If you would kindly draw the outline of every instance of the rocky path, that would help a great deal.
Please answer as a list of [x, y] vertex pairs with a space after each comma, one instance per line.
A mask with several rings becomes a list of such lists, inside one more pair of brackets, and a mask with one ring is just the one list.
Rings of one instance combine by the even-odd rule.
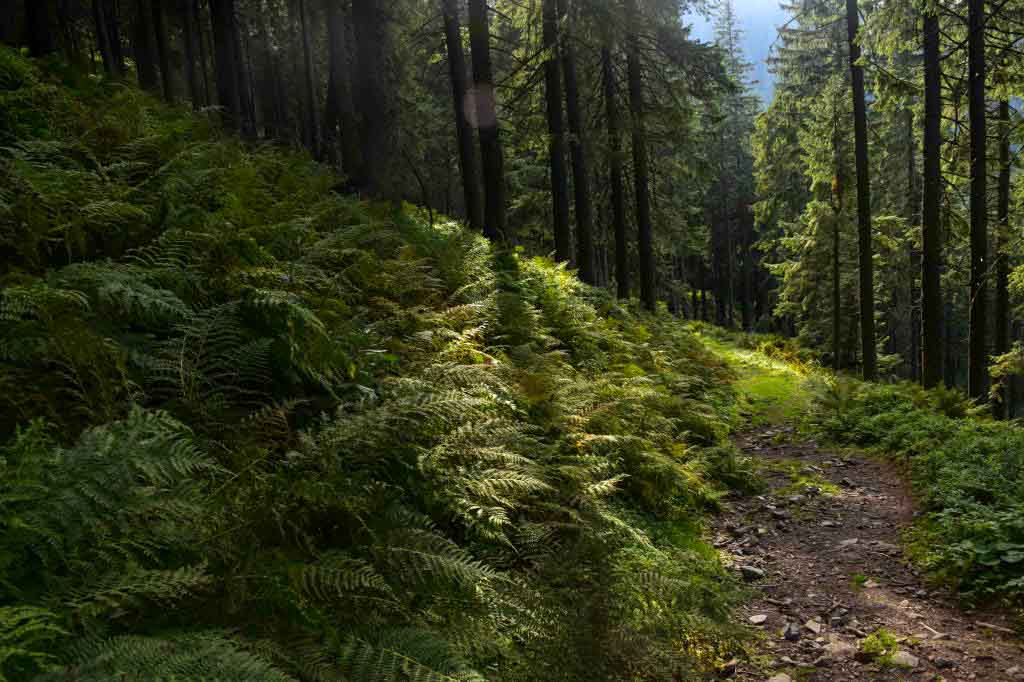
[[[961, 610], [948, 592], [932, 590], [902, 557], [901, 534], [914, 516], [913, 505], [899, 477], [890, 466], [861, 455], [842, 456], [798, 439], [787, 427], [761, 428], [738, 437], [739, 446], [762, 462], [769, 487], [759, 496], [732, 500], [731, 511], [721, 519], [716, 530], [715, 544], [729, 555], [756, 593], [743, 615], [751, 628], [763, 632], [759, 655], [724, 672], [742, 680], [785, 682], [789, 680], [1024, 680], [1024, 642], [1010, 630], [1012, 623], [1001, 614]], [[871, 658], [863, 651], [873, 640], [889, 647], [887, 656]]]

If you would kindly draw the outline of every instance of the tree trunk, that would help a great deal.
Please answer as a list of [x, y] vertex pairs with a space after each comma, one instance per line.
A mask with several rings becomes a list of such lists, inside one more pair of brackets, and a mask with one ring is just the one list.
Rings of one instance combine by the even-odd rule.
[[[249, 64], [247, 52], [248, 45], [247, 40], [243, 40], [244, 16], [236, 11], [232, 16], [233, 20], [231, 24], [235, 58], [237, 85], [241, 115], [240, 121], [242, 135], [249, 139], [255, 139], [256, 135], [255, 122], [255, 113]], [[248, 36], [248, 30], [244, 34]]]
[[456, 0], [442, 0], [442, 9], [452, 91], [455, 125], [466, 214], [470, 227], [475, 231], [483, 232], [484, 227], [483, 206], [476, 153], [472, 130], [466, 110], [473, 108], [473, 103], [469, 95], [467, 67], [464, 53], [458, 3]]
[[351, 174], [359, 168], [360, 160], [358, 126], [351, 95], [350, 68], [346, 27], [341, 8], [337, 2], [330, 1], [326, 3], [327, 14], [328, 48], [329, 69], [328, 99], [324, 124], [327, 141], [337, 153], [340, 144], [340, 165], [346, 173]]
[[320, 137], [317, 119], [317, 111], [318, 107], [316, 93], [314, 68], [310, 32], [307, 11], [306, 0], [297, 0], [302, 49], [303, 53], [303, 124], [304, 143], [306, 147], [315, 158], [320, 158]]
[[189, 96], [193, 109], [198, 109], [200, 105], [200, 93], [198, 76], [196, 66], [197, 53], [196, 40], [196, 18], [193, 13], [193, 5], [192, 0], [179, 0], [179, 13], [182, 30], [182, 41], [184, 52], [184, 74]]
[[[908, 248], [909, 265], [907, 298], [909, 307], [908, 358], [909, 379], [918, 382], [920, 374], [920, 339], [921, 341], [919, 287], [916, 279], [920, 271], [921, 253], [912, 242]], [[912, 228], [920, 222], [920, 199], [917, 180], [916, 147], [916, 139], [914, 133], [914, 117], [912, 109], [908, 107], [905, 112], [907, 151], [907, 185], [908, 199], [906, 208], [908, 224]]]
[[863, 69], [858, 63], [860, 56], [860, 49], [857, 39], [859, 24], [857, 0], [846, 0], [847, 26], [854, 112], [855, 152], [857, 183], [859, 269], [859, 283], [862, 365], [864, 379], [870, 381], [877, 379], [877, 363], [875, 341], [873, 272], [871, 209], [866, 110]]
[[133, 48], [139, 84], [145, 90], [155, 93], [160, 89], [159, 78], [156, 65], [156, 57], [153, 42], [152, 11], [149, 0], [136, 0], [136, 16]]
[[210, 7], [215, 57], [216, 77], [219, 104], [223, 109], [224, 119], [226, 126], [238, 130], [241, 124], [242, 107], [237, 74], [239, 69], [233, 36], [233, 26], [235, 22], [234, 9], [234, 0], [210, 0]]
[[650, 203], [648, 157], [646, 145], [645, 117], [639, 43], [637, 32], [637, 13], [636, 0], [626, 0], [629, 26], [627, 65], [632, 123], [632, 142], [634, 162], [634, 176], [640, 276], [641, 282], [641, 301], [647, 309], [652, 311], [656, 308], [655, 287], [655, 266], [653, 253], [651, 212]]
[[396, 118], [388, 83], [390, 68], [391, 40], [387, 3], [382, 0], [353, 0], [351, 6], [353, 28], [356, 44], [356, 63], [352, 73], [354, 78], [353, 98], [359, 110], [362, 165], [359, 173], [354, 176], [355, 184], [370, 195], [385, 199], [399, 199], [401, 194], [394, 180], [393, 165], [396, 155]]
[[199, 51], [199, 65], [203, 88], [203, 105], [209, 105], [212, 101], [209, 81], [208, 68], [209, 63], [210, 63], [205, 32], [202, 19], [203, 14], [200, 10], [199, 0], [193, 0], [193, 15], [195, 19], [196, 35]]
[[121, 33], [117, 2], [113, 0], [100, 0], [104, 5], [104, 15], [106, 22], [108, 39], [110, 44], [111, 54], [113, 58], [115, 71], [118, 77], [123, 77], [125, 73], [125, 59]]
[[476, 97], [476, 111], [483, 167], [485, 203], [485, 221], [484, 234], [493, 241], [506, 239], [506, 219], [504, 165], [496, 107], [496, 99], [490, 50], [489, 20], [486, 0], [469, 0], [469, 23], [473, 65], [473, 74]]
[[610, 47], [606, 45], [601, 53], [609, 153], [609, 178], [616, 252], [616, 272], [617, 296], [621, 299], [628, 299], [630, 294], [630, 277], [626, 229], [625, 197], [623, 179], [623, 164], [616, 82]]
[[164, 0], [150, 0], [153, 19], [153, 28], [156, 41], [156, 46], [159, 63], [164, 99], [169, 103], [174, 103], [174, 94], [173, 75], [171, 69], [169, 48], [162, 4]]
[[120, 76], [109, 36], [105, 0], [92, 0], [91, 5], [97, 44], [107, 77], [116, 78]]
[[558, 9], [556, 0], [543, 0], [543, 37], [546, 54], [544, 66], [548, 144], [555, 251], [556, 262], [567, 262], [571, 259], [568, 193], [565, 163], [565, 141], [562, 104], [561, 58], [558, 33]]
[[34, 57], [40, 57], [56, 52], [56, 42], [54, 34], [54, 28], [48, 0], [25, 0], [25, 27], [27, 34], [27, 43], [30, 54]]
[[[561, 42], [561, 58], [565, 81], [566, 110], [570, 134], [570, 152], [572, 163], [576, 230], [577, 264], [580, 278], [585, 282], [592, 285], [596, 284], [594, 265], [592, 203], [588, 174], [582, 115], [579, 99], [575, 49], [572, 34], [567, 31]], [[575, 18], [571, 15], [568, 0], [558, 0], [559, 14], [565, 17], [567, 26], [572, 26]]]
[[942, 143], [941, 120], [941, 73], [939, 20], [936, 14], [928, 12], [924, 15], [923, 47], [924, 57], [924, 112], [922, 230], [922, 348], [921, 378], [924, 388], [937, 387], [944, 379], [943, 323], [943, 307], [940, 276], [941, 246], [940, 206], [941, 196], [941, 147]]
[[[1000, 167], [998, 186], [998, 193], [996, 251], [996, 287], [994, 321], [995, 327], [993, 352], [997, 355], [1001, 355], [1009, 351], [1009, 295], [1008, 290], [1009, 268], [1007, 249], [1009, 238], [1009, 214], [1011, 175], [1009, 135], [1010, 131], [1010, 121], [1009, 102], [1003, 99], [999, 104], [999, 145]], [[993, 407], [996, 418], [1007, 418], [1008, 394], [1005, 384], [1000, 392], [1000, 399], [994, 403]]]
[[987, 217], [986, 196], [987, 188], [986, 165], [986, 116], [984, 0], [968, 0], [968, 76], [971, 165], [970, 170], [970, 250], [971, 254], [970, 283], [970, 330], [968, 360], [968, 394], [975, 399], [984, 399], [987, 392], [987, 362], [986, 319], [987, 289], [986, 285], [987, 253]]

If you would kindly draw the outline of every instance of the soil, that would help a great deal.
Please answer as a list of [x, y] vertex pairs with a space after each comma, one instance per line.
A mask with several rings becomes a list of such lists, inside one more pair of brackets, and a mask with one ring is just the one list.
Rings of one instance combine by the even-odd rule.
[[[915, 516], [914, 504], [896, 468], [863, 454], [830, 452], [813, 442], [801, 442], [790, 428], [775, 426], [740, 434], [737, 445], [762, 463], [768, 487], [761, 495], [730, 500], [730, 511], [717, 522], [715, 544], [728, 555], [755, 593], [742, 616], [751, 628], [763, 632], [757, 655], [722, 672], [741, 680], [948, 680], [1024, 680], [1024, 642], [1013, 631], [1013, 623], [1006, 613], [965, 610], [950, 592], [932, 587], [904, 557], [900, 538]], [[861, 640], [883, 628], [897, 639], [899, 652], [891, 662], [868, 659], [859, 649]]]

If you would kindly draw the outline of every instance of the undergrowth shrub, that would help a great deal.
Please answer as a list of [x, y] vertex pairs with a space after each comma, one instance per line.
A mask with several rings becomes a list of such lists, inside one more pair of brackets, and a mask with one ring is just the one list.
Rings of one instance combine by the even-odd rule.
[[0, 677], [14, 679], [477, 680], [695, 679], [713, 670], [743, 636], [725, 618], [738, 596], [714, 553], [702, 540], [700, 519], [728, 487], [750, 486], [750, 463], [723, 445], [732, 401], [727, 369], [666, 314], [647, 315], [619, 304], [548, 261], [497, 249], [452, 222], [430, 225], [416, 209], [366, 203], [335, 194], [336, 176], [297, 152], [241, 145], [196, 116], [166, 108], [130, 87], [87, 79], [71, 90], [8, 49], [0, 48], [0, 248], [0, 557]]
[[956, 584], [968, 599], [985, 600], [1001, 597], [1020, 605], [1024, 587], [1024, 466], [1024, 432], [1015, 424], [989, 420], [958, 391], [943, 389], [927, 391], [911, 384], [871, 385], [842, 380], [823, 382], [816, 395], [815, 427], [836, 442], [875, 449], [908, 465], [915, 490], [926, 514], [913, 533], [912, 552], [938, 578]]

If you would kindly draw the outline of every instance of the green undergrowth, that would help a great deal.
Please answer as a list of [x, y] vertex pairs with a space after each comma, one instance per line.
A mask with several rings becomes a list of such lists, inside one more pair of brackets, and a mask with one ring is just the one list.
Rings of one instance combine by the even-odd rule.
[[797, 349], [791, 342], [780, 337], [765, 335], [739, 334], [701, 323], [695, 323], [691, 327], [706, 345], [734, 369], [737, 374], [734, 386], [739, 396], [738, 417], [749, 426], [759, 426], [797, 423], [806, 413], [810, 403], [804, 385], [807, 378], [816, 372], [816, 364], [811, 356]]
[[938, 581], [955, 585], [966, 600], [982, 602], [1002, 600], [1018, 608], [1024, 603], [1024, 432], [1018, 423], [993, 421], [985, 409], [974, 406], [961, 392], [942, 388], [926, 391], [911, 383], [867, 384], [849, 377], [836, 377], [791, 349], [779, 353], [779, 340], [713, 330], [703, 332], [703, 339], [741, 374], [738, 389], [757, 396], [773, 378], [788, 376], [777, 364], [789, 366], [790, 381], [782, 406], [754, 413], [782, 417], [799, 426], [802, 431], [826, 439], [836, 446], [867, 450], [890, 460], [906, 470], [923, 513], [908, 535], [910, 555]]
[[450, 221], [433, 224], [417, 209], [367, 203], [336, 194], [339, 178], [300, 153], [241, 145], [197, 114], [169, 109], [128, 86], [43, 72], [11, 50], [0, 48], [0, 441], [0, 679], [151, 680], [698, 680], [734, 653], [744, 636], [728, 617], [740, 594], [704, 537], [703, 518], [725, 491], [752, 484], [751, 464], [725, 442], [736, 411], [731, 369], [667, 314], [646, 315], [586, 286], [550, 261], [498, 250]]

